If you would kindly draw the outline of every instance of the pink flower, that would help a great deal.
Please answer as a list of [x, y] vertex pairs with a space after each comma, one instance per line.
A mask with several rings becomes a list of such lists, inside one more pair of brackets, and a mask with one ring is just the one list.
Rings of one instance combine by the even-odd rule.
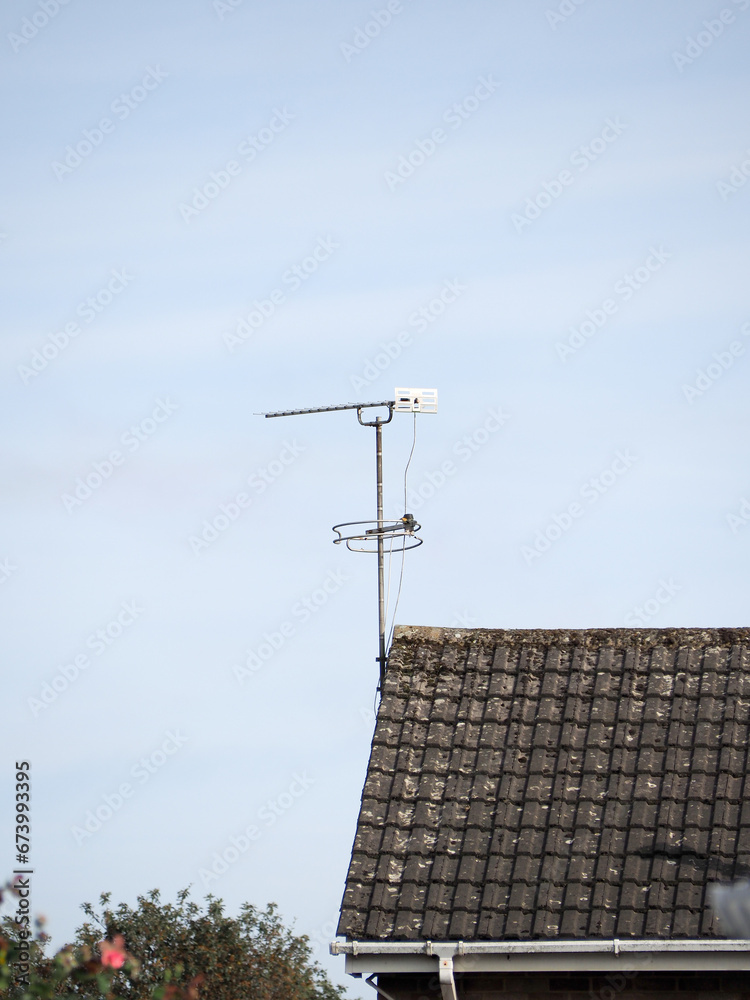
[[124, 939], [122, 935], [116, 934], [112, 942], [106, 940], [99, 942], [98, 946], [101, 954], [101, 961], [103, 966], [115, 969], [120, 969], [124, 964], [127, 958], [124, 948]]

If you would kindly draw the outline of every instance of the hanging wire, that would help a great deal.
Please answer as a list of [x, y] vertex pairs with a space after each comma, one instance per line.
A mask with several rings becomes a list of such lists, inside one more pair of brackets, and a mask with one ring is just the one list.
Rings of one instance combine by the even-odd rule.
[[399, 584], [395, 603], [393, 611], [393, 618], [387, 644], [387, 648], [390, 648], [395, 628], [396, 615], [402, 587], [404, 572], [404, 563], [405, 551], [401, 550], [401, 566], [399, 578]]
[[417, 412], [415, 411], [413, 415], [414, 418], [413, 423], [413, 443], [405, 469], [404, 476], [404, 514], [407, 514], [407, 480], [408, 472], [414, 451], [416, 442]]
[[390, 535], [387, 556], [388, 554], [388, 576], [385, 599], [385, 616], [387, 622], [391, 579], [392, 553], [393, 542], [394, 540], [393, 535]]
[[[399, 583], [393, 611], [393, 616], [386, 648], [390, 648], [395, 630], [395, 621], [403, 582], [405, 561], [405, 549], [401, 549], [401, 565], [399, 579]], [[407, 514], [408, 478], [408, 474], [409, 468], [415, 448], [416, 442], [417, 418], [417, 413], [415, 410], [414, 415], [413, 430], [413, 440], [411, 450], [406, 465], [404, 475], [404, 514]], [[389, 552], [389, 576], [388, 593], [390, 590], [390, 577], [392, 557]], [[389, 602], [386, 599], [386, 610]]]

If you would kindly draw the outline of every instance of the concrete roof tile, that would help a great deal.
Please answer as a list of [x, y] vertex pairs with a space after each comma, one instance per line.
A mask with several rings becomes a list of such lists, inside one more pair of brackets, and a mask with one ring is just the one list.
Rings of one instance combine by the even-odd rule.
[[750, 731], [750, 629], [459, 630], [398, 627], [391, 651], [338, 930], [349, 938], [441, 939], [716, 936], [722, 934], [705, 903], [708, 882], [750, 875], [750, 788], [746, 780]]

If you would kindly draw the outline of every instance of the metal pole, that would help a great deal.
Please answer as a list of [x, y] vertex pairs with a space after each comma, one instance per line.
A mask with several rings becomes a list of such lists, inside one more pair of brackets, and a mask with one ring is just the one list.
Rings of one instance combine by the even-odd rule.
[[[379, 688], [382, 694], [384, 685], [386, 665], [385, 634], [384, 576], [384, 551], [383, 536], [379, 532], [377, 540], [378, 574], [379, 630]], [[377, 488], [377, 512], [378, 530], [381, 531], [383, 526], [383, 483], [382, 460], [382, 425], [379, 417], [375, 421], [376, 437], [376, 466]]]

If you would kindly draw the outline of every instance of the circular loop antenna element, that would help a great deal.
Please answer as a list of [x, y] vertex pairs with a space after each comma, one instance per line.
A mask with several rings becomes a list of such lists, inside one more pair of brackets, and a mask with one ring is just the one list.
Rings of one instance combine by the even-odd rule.
[[[334, 544], [345, 542], [349, 551], [374, 553], [378, 553], [378, 540], [388, 541], [388, 552], [395, 553], [415, 548], [423, 544], [423, 539], [414, 535], [421, 527], [409, 513], [403, 518], [393, 521], [370, 521], [348, 522], [337, 525], [331, 529], [339, 536], [333, 540]], [[391, 544], [394, 540], [401, 543], [395, 546]]]

